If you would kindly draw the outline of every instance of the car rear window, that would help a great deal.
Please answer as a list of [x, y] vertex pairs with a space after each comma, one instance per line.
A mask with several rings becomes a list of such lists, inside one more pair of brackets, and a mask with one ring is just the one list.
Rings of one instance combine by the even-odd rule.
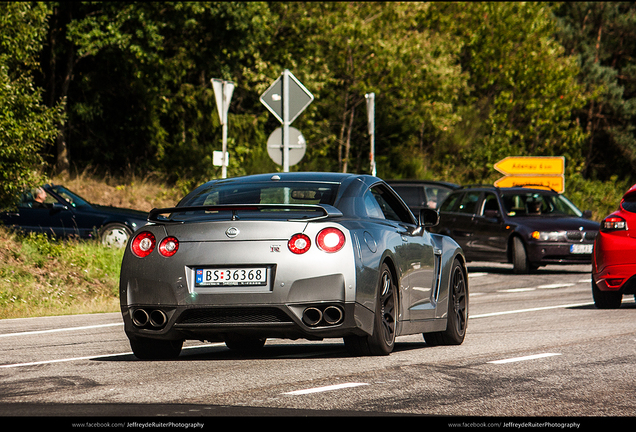
[[627, 198], [622, 202], [622, 206], [624, 210], [629, 212], [636, 213], [636, 196], [631, 196]]
[[239, 184], [233, 183], [217, 183], [203, 189], [186, 201], [180, 203], [180, 206], [220, 205], [229, 204], [324, 204], [333, 205], [339, 184], [321, 183], [277, 183], [263, 183]]
[[[172, 209], [169, 219], [161, 218], [165, 220], [178, 221], [196, 221], [223, 220], [229, 217], [254, 220], [267, 219], [302, 219], [323, 216], [325, 211], [316, 205], [333, 205], [339, 187], [339, 183], [291, 182], [271, 182], [253, 183], [215, 182], [196, 190], [181, 201], [176, 208]], [[183, 211], [176, 211], [181, 207], [188, 207]]]

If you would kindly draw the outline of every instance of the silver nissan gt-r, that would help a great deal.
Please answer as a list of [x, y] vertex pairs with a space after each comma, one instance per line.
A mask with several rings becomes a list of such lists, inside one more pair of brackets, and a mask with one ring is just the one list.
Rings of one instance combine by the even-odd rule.
[[184, 340], [224, 341], [230, 349], [252, 351], [262, 348], [267, 338], [308, 339], [343, 338], [346, 347], [354, 355], [387, 355], [393, 350], [396, 336], [421, 333], [428, 345], [450, 345], [463, 343], [468, 319], [468, 279], [462, 249], [449, 237], [428, 232], [425, 228], [437, 224], [438, 212], [424, 208], [417, 220], [399, 196], [381, 179], [367, 175], [299, 172], [250, 176], [206, 182], [184, 197], [175, 208], [153, 209], [148, 216], [149, 223], [137, 232], [126, 248], [120, 275], [120, 298], [125, 330], [135, 356], [144, 359], [162, 359], [178, 357]]

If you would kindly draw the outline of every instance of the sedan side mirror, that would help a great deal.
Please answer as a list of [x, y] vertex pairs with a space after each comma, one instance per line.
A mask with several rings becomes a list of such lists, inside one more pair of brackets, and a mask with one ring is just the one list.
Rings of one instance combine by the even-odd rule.
[[486, 210], [484, 211], [484, 215], [486, 218], [495, 219], [499, 219], [501, 216], [499, 211], [497, 210]]
[[436, 226], [439, 222], [440, 217], [438, 211], [433, 209], [428, 208], [424, 208], [420, 210], [419, 219], [419, 225], [426, 227], [431, 227]]
[[583, 218], [588, 219], [590, 219], [592, 216], [592, 211], [590, 210], [587, 210], [583, 211]]

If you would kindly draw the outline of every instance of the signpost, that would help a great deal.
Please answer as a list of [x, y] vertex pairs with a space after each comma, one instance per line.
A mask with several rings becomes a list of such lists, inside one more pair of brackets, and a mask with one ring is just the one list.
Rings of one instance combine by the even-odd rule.
[[260, 100], [263, 105], [282, 123], [282, 158], [283, 172], [289, 172], [290, 160], [289, 149], [290, 151], [290, 125], [306, 108], [314, 99], [313, 95], [303, 86], [289, 70], [285, 69], [281, 76], [261, 95]]
[[374, 121], [375, 103], [375, 93], [367, 93], [365, 96], [367, 106], [368, 120], [368, 129], [370, 137], [370, 169], [371, 175], [376, 176], [375, 151], [375, 135], [374, 131], [375, 127]]
[[502, 187], [527, 186], [537, 186], [550, 188], [560, 193], [565, 192], [565, 182], [564, 178], [565, 166], [565, 158], [560, 156], [555, 157], [507, 157], [498, 162], [494, 166], [495, 169], [505, 175], [494, 183], [495, 186]]
[[212, 84], [215, 94], [217, 110], [219, 114], [220, 122], [222, 126], [222, 155], [221, 153], [222, 178], [227, 178], [227, 167], [229, 160], [227, 149], [227, 115], [234, 88], [235, 86], [233, 82], [219, 79], [211, 79]]

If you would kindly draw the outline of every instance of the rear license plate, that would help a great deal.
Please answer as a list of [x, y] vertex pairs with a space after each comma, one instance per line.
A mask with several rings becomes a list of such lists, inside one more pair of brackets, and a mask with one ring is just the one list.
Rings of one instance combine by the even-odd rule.
[[251, 267], [247, 268], [209, 268], [203, 269], [199, 268], [195, 270], [195, 286], [200, 287], [240, 286], [263, 286], [267, 285], [267, 279], [268, 275], [267, 268], [263, 267]]
[[591, 254], [593, 250], [593, 244], [574, 244], [570, 246], [570, 253], [575, 254]]

